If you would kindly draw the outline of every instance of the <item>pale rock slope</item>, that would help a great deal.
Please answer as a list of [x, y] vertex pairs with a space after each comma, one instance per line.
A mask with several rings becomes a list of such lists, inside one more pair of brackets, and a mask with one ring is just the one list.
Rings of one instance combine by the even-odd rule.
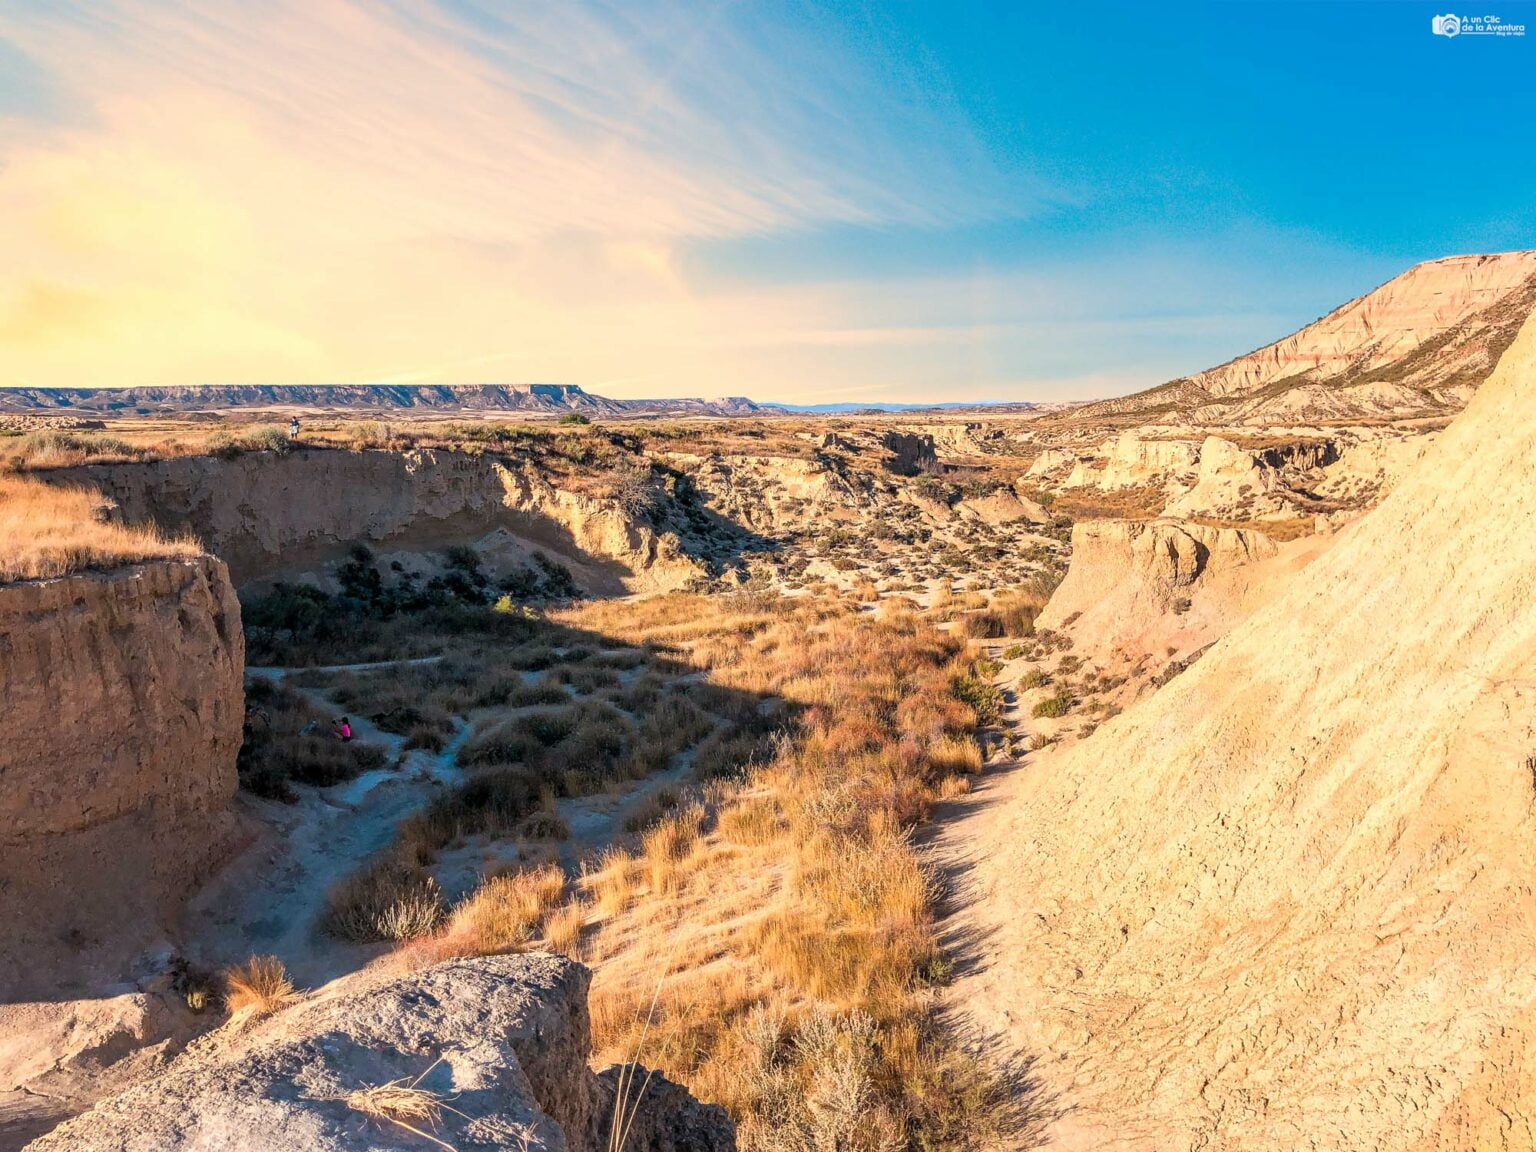
[[1145, 641], [1146, 634], [1164, 622], [1176, 627], [1186, 621], [1168, 621], [1171, 616], [1188, 617], [1197, 594], [1209, 597], [1218, 586], [1235, 598], [1240, 591], [1233, 574], [1277, 555], [1278, 546], [1258, 531], [1208, 526], [1186, 521], [1162, 519], [1152, 521], [1080, 520], [1073, 528], [1071, 565], [1066, 576], [1036, 621], [1039, 629], [1069, 632], [1078, 647], [1099, 656], [1114, 648], [1134, 649], [1138, 655], [1170, 641], [1161, 629], [1155, 645]]
[[1529, 1149], [1536, 1146], [1536, 567], [1536, 320], [1529, 321], [1467, 409], [1385, 501], [1190, 669], [1079, 744], [1017, 770], [948, 836], [969, 861], [968, 905], [956, 918], [987, 959], [954, 988], [954, 1002], [986, 1025], [1010, 1031], [1070, 1109], [1057, 1125], [1057, 1147], [1108, 1149]]
[[1263, 423], [1433, 415], [1457, 411], [1486, 377], [1536, 302], [1536, 250], [1495, 254], [1458, 256], [1424, 262], [1282, 339], [1222, 365], [1139, 394], [1081, 408], [1068, 415], [1071, 420], [1108, 415], [1174, 413], [1194, 424]]

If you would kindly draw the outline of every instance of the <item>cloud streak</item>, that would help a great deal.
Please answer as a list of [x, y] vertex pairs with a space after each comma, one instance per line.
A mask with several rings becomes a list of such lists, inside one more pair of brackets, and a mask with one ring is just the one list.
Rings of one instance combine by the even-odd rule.
[[[11, 374], [62, 384], [393, 378], [402, 363], [441, 365], [449, 377], [492, 366], [514, 378], [578, 379], [593, 372], [594, 343], [654, 356], [667, 344], [715, 343], [724, 323], [752, 323], [736, 302], [691, 289], [675, 266], [677, 244], [838, 224], [931, 226], [1008, 211], [1009, 196], [984, 166], [956, 167], [941, 141], [964, 128], [880, 114], [881, 90], [857, 63], [790, 27], [743, 26], [727, 7], [558, 3], [497, 6], [312, 2], [179, 4], [126, 0], [107, 4], [32, 4], [0, 10], [0, 32], [67, 96], [68, 118], [9, 117], [0, 124], [0, 256], [14, 274], [0, 290], [0, 349]], [[731, 370], [662, 358], [639, 365], [649, 377], [681, 374], [670, 391]]]
[[[1192, 300], [1200, 319], [1147, 315], [1141, 300], [1179, 300], [1165, 257], [1141, 267], [1122, 250], [1095, 265], [860, 274], [857, 265], [813, 276], [711, 275], [709, 255], [743, 243], [841, 234], [942, 237], [980, 224], [1060, 209], [1072, 196], [996, 169], [938, 78], [901, 56], [851, 48], [846, 30], [758, 5], [583, 0], [509, 5], [466, 0], [276, 0], [270, 3], [28, 0], [0, 7], [0, 35], [27, 67], [17, 86], [48, 79], [0, 120], [0, 384], [111, 385], [211, 382], [563, 380], [630, 396], [741, 393], [795, 401], [880, 392], [896, 400], [1031, 391], [1050, 398], [1115, 380], [1129, 388], [1197, 367], [1158, 342], [1209, 324], [1211, 300]], [[1062, 349], [1065, 341], [1089, 343], [1102, 361], [1096, 376]], [[1117, 331], [1153, 352], [1133, 364], [1114, 355]]]

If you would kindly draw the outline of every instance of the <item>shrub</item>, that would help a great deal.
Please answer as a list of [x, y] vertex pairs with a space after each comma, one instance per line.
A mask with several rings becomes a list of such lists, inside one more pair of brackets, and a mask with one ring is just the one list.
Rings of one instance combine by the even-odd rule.
[[423, 810], [407, 820], [402, 827], [402, 837], [429, 853], [461, 838], [482, 833], [511, 831], [539, 806], [539, 781], [527, 771], [515, 768], [484, 771], [433, 799]]
[[952, 689], [954, 696], [974, 709], [978, 723], [984, 726], [996, 725], [1001, 718], [1002, 698], [1001, 690], [994, 683], [972, 671], [952, 679]]
[[1036, 718], [1058, 718], [1067, 714], [1075, 702], [1074, 695], [1068, 686], [1062, 684], [1054, 694], [1036, 704], [1032, 710], [1032, 715]]
[[446, 911], [436, 880], [393, 856], [385, 856], [335, 886], [327, 896], [323, 917], [324, 930], [339, 938], [356, 942], [405, 941], [426, 935], [436, 927]]
[[245, 1011], [255, 1015], [266, 1015], [300, 999], [282, 964], [277, 957], [269, 955], [254, 955], [242, 964], [228, 969], [225, 974], [225, 1005], [232, 1014]]

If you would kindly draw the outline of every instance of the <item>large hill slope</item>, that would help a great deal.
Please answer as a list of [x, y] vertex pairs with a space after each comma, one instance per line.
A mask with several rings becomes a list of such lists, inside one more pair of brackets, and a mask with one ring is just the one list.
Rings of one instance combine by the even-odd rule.
[[1424, 262], [1280, 340], [1224, 364], [1143, 392], [1075, 410], [1072, 419], [1115, 416], [1184, 421], [1200, 424], [1276, 423], [1437, 416], [1457, 411], [1489, 373], [1536, 304], [1536, 250], [1485, 255], [1458, 256]]
[[1185, 674], [1078, 745], [1018, 770], [956, 830], [973, 863], [972, 904], [960, 921], [984, 943], [987, 966], [962, 981], [956, 999], [986, 1022], [1011, 1029], [1073, 1110], [1059, 1125], [1061, 1147], [1104, 1149], [1529, 1149], [1536, 1146], [1536, 543], [1536, 319], [1526, 322], [1493, 375], [1395, 493]]

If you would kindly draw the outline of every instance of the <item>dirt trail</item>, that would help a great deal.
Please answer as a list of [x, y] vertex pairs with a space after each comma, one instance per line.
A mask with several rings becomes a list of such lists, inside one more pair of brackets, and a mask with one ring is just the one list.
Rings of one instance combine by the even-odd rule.
[[[1004, 757], [988, 763], [968, 793], [939, 805], [918, 837], [942, 886], [938, 940], [956, 975], [946, 994], [946, 1013], [964, 1030], [996, 1043], [1000, 1049], [1027, 1061], [1042, 1049], [1027, 1017], [1016, 1011], [1014, 990], [994, 978], [992, 967], [994, 927], [987, 896], [975, 874], [981, 845], [988, 843], [990, 828], [1060, 749], [1076, 742], [1069, 739], [1062, 745], [1054, 745], [1016, 758]], [[1069, 1152], [1086, 1152], [1099, 1146], [1095, 1139], [1080, 1130], [1072, 1117], [1067, 1086], [1049, 1067], [1035, 1070], [1044, 1102], [1056, 1114], [1044, 1134], [1047, 1146]], [[1042, 666], [1028, 661], [1000, 675], [997, 682], [1005, 697], [1000, 715], [1004, 747], [1035, 728], [1054, 729], [1054, 725], [1031, 720], [1025, 700], [1008, 685], [1020, 670]]]
[[[385, 750], [388, 765], [329, 788], [299, 788], [300, 802], [290, 805], [241, 795], [237, 801], [263, 829], [258, 838], [194, 899], [187, 911], [190, 959], [209, 968], [237, 963], [253, 953], [276, 954], [300, 987], [317, 987], [357, 969], [391, 948], [387, 944], [359, 945], [332, 939], [318, 927], [327, 891], [389, 845], [402, 821], [424, 806], [438, 791], [465, 778], [455, 759], [472, 726], [463, 720], [441, 752], [403, 748], [404, 736], [383, 731], [364, 717], [350, 717], [356, 741]], [[676, 756], [672, 765], [621, 791], [561, 799], [556, 810], [571, 832], [558, 846], [558, 863], [573, 875], [585, 857], [625, 834], [625, 823], [665, 788], [682, 784], [689, 775], [696, 746]], [[518, 842], [508, 839], [490, 845], [475, 840], [444, 852], [435, 870], [449, 899], [458, 899], [474, 887], [485, 865], [509, 865], [517, 858]], [[363, 672], [437, 662], [440, 656], [419, 659], [317, 667], [247, 667], [247, 680], [283, 681], [327, 715], [337, 710], [322, 688], [301, 687], [291, 681], [297, 675]]]
[[[259, 838], [194, 899], [187, 912], [192, 959], [212, 967], [238, 962], [253, 952], [278, 955], [300, 986], [316, 986], [351, 971], [386, 949], [385, 945], [356, 945], [334, 940], [319, 930], [318, 923], [327, 890], [389, 844], [400, 822], [424, 805], [438, 789], [463, 777], [454, 759], [470, 728], [462, 722], [443, 751], [403, 750], [404, 739], [358, 717], [351, 720], [356, 740], [385, 749], [390, 765], [326, 789], [300, 788], [300, 802], [290, 805], [243, 796], [238, 801], [264, 826]], [[248, 667], [247, 678], [280, 681], [298, 673], [364, 671], [395, 666], [396, 662], [312, 668]], [[335, 710], [321, 690], [293, 687], [326, 713]], [[417, 664], [435, 661], [434, 657], [397, 663]]]

